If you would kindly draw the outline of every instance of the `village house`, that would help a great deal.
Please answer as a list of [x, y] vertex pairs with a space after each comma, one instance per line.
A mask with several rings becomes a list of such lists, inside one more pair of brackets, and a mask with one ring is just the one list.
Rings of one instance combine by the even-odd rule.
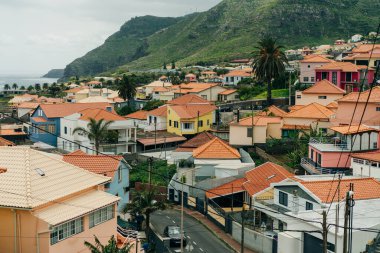
[[167, 107], [167, 130], [169, 133], [173, 133], [180, 136], [185, 135], [185, 136], [194, 135], [201, 132], [209, 130], [215, 121], [215, 114], [216, 106], [215, 106], [206, 100], [196, 95], [190, 94], [180, 97], [168, 102]]
[[203, 71], [202, 73], [201, 71], [200, 79], [199, 77], [200, 81], [205, 82], [209, 82], [209, 80], [213, 80], [218, 76], [216, 72], [212, 71]]
[[252, 68], [247, 68], [245, 69], [233, 70], [228, 73], [225, 75], [224, 76], [224, 80], [223, 85], [235, 86], [241, 81], [246, 78], [251, 78], [252, 76]]
[[380, 180], [380, 153], [379, 151], [375, 151], [373, 152], [355, 153], [351, 154], [351, 167], [352, 173], [354, 176], [363, 177], [373, 177], [377, 179], [378, 180]]
[[104, 190], [109, 193], [116, 196], [120, 197], [117, 209], [118, 213], [122, 213], [125, 206], [129, 201], [130, 186], [129, 183], [129, 172], [131, 168], [121, 155], [89, 155], [80, 150], [78, 150], [69, 154], [63, 155], [63, 161], [93, 173], [109, 177], [112, 178], [110, 182], [104, 185]]
[[24, 126], [21, 124], [0, 124], [0, 137], [2, 137], [2, 138], [17, 144], [25, 143], [26, 138], [27, 140], [28, 135], [25, 131]]
[[147, 112], [147, 127], [143, 130], [148, 131], [159, 131], [166, 130], [167, 128], [167, 106], [165, 105], [152, 110]]
[[318, 82], [317, 82], [312, 86], [305, 90], [301, 91], [296, 91], [296, 96], [295, 105], [307, 105], [313, 103], [318, 103], [325, 106], [343, 97], [346, 92], [331, 82], [327, 80], [323, 80]]
[[238, 122], [230, 123], [230, 131], [229, 142], [231, 145], [240, 147], [245, 146], [252, 146], [256, 144], [261, 144], [266, 143], [267, 139], [270, 138], [281, 139], [281, 134], [282, 120], [280, 117], [262, 116], [253, 116], [239, 120]]
[[61, 118], [65, 117], [74, 113], [77, 113], [85, 109], [103, 109], [108, 111], [113, 112], [112, 106], [108, 103], [90, 103], [86, 104], [76, 103], [66, 103], [64, 104], [42, 104], [38, 106], [31, 116], [30, 123], [34, 126], [29, 128], [30, 139], [34, 142], [43, 142], [52, 146], [57, 146], [57, 137], [59, 137], [61, 133], [60, 131], [61, 129], [60, 124]]
[[189, 83], [192, 82], [197, 82], [197, 76], [194, 74], [190, 73], [186, 75], [185, 76], [185, 82]]
[[0, 168], [2, 168], [0, 175], [0, 252], [31, 252], [58, 253], [77, 252], [87, 251], [84, 241], [94, 242], [95, 234], [103, 245], [112, 237], [117, 235], [116, 209], [119, 198], [103, 191], [105, 185], [110, 182], [111, 178], [92, 173], [55, 158], [48, 154], [25, 147], [0, 147]]
[[74, 133], [74, 129], [79, 128], [83, 128], [88, 130], [88, 124], [92, 118], [97, 121], [102, 120], [105, 122], [112, 121], [108, 128], [109, 135], [103, 143], [100, 143], [100, 147], [99, 152], [103, 152], [115, 154], [125, 153], [127, 152], [134, 153], [136, 150], [136, 127], [128, 125], [127, 121], [128, 120], [112, 112], [102, 109], [86, 109], [79, 111], [61, 118], [60, 123], [60, 137], [56, 146], [60, 149], [71, 152], [79, 149], [88, 154], [95, 154], [96, 152], [94, 144], [94, 140], [90, 140], [87, 135], [80, 131]]
[[380, 44], [373, 45], [372, 43], [370, 44], [364, 44], [360, 45], [357, 47], [352, 49], [351, 54], [350, 54], [342, 59], [342, 61], [346, 62], [350, 62], [357, 65], [362, 65], [367, 66], [367, 65], [371, 68], [376, 68], [376, 67], [380, 62]]
[[135, 127], [139, 129], [144, 129], [148, 126], [147, 117], [147, 113], [149, 112], [142, 110], [140, 110], [129, 114], [123, 117], [127, 119], [127, 125]]
[[218, 101], [219, 97], [219, 93], [225, 91], [226, 89], [218, 84], [216, 83], [190, 83], [188, 84], [182, 84], [178, 86], [174, 92], [174, 98], [177, 98], [186, 94], [192, 94], [201, 97], [206, 100], [216, 102], [214, 101]]
[[240, 100], [239, 94], [237, 90], [235, 89], [229, 89], [218, 93], [218, 101], [221, 102], [229, 102], [236, 101]]
[[310, 85], [315, 83], [316, 82], [315, 69], [322, 66], [323, 65], [334, 61], [322, 55], [309, 55], [304, 57], [304, 59], [300, 61], [300, 75], [299, 79], [301, 83], [308, 84]]
[[166, 80], [157, 80], [159, 81], [155, 81], [141, 87], [140, 88], [139, 92], [142, 93], [138, 96], [136, 97], [143, 99], [152, 98], [154, 90], [157, 88], [169, 88], [173, 86], [174, 85]]
[[17, 109], [17, 117], [20, 118], [25, 116], [28, 118], [39, 105], [39, 103], [35, 102], [23, 102], [14, 107]]
[[358, 91], [359, 87], [363, 81], [367, 85], [373, 82], [374, 76], [374, 69], [369, 68], [366, 75], [367, 66], [363, 65], [356, 65], [352, 63], [348, 62], [331, 62], [315, 69], [316, 80], [317, 82], [326, 79], [339, 87], [349, 93], [353, 91]]

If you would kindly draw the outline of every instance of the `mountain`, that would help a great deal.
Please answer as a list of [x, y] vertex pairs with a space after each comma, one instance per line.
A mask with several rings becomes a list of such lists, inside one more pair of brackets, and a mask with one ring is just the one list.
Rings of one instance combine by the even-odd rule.
[[176, 61], [177, 66], [192, 63], [211, 63], [223, 61], [239, 57], [249, 56], [259, 38], [265, 34], [270, 35], [278, 39], [281, 44], [287, 47], [296, 47], [329, 43], [337, 39], [347, 39], [355, 33], [365, 34], [376, 29], [378, 22], [378, 15], [377, 11], [380, 7], [380, 0], [225, 0], [208, 11], [200, 13], [196, 13], [179, 18], [160, 18], [151, 16], [135, 18], [124, 24], [118, 32], [108, 38], [103, 45], [95, 49], [84, 56], [77, 59], [66, 67], [64, 76], [68, 77], [76, 75], [92, 75], [111, 70], [128, 70], [158, 68], [165, 62]]
[[64, 69], [53, 69], [51, 70], [46, 74], [41, 77], [45, 78], [62, 78], [64, 75]]

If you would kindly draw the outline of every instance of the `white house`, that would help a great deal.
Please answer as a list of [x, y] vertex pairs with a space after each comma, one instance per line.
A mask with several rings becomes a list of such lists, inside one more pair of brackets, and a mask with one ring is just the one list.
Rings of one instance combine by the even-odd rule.
[[167, 128], [167, 106], [165, 105], [152, 110], [147, 112], [147, 121], [148, 125], [146, 126], [145, 131], [153, 131], [166, 130]]
[[379, 180], [380, 178], [380, 153], [379, 151], [375, 151], [376, 152], [355, 153], [351, 155], [351, 167], [353, 175], [363, 177], [373, 177]]
[[100, 152], [103, 152], [117, 154], [128, 152], [134, 153], [136, 150], [136, 127], [128, 125], [126, 119], [114, 113], [101, 109], [86, 109], [79, 112], [67, 116], [60, 119], [60, 136], [65, 139], [58, 138], [58, 148], [70, 152], [80, 149], [88, 154], [95, 154], [95, 149], [94, 142], [90, 140], [86, 135], [79, 131], [73, 134], [74, 128], [81, 127], [88, 130], [89, 119], [92, 118], [98, 121], [102, 119], [105, 121], [113, 121], [108, 128], [110, 133], [112, 132], [115, 134], [110, 136], [108, 140], [100, 145]]
[[224, 76], [224, 80], [223, 84], [226, 85], [236, 86], [239, 82], [246, 78], [251, 78], [252, 76], [252, 69], [248, 68], [247, 69], [235, 70], [232, 71], [225, 75]]

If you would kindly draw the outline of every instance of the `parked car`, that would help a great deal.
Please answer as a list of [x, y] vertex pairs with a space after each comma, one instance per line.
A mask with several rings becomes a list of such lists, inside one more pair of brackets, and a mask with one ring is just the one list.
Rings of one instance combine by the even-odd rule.
[[[166, 225], [164, 232], [164, 236], [169, 237], [170, 239], [170, 246], [173, 247], [179, 247], [181, 243], [181, 230], [179, 226], [173, 225], [168, 225], [167, 227]], [[184, 235], [183, 240], [183, 246], [185, 247], [187, 244], [187, 240]]]

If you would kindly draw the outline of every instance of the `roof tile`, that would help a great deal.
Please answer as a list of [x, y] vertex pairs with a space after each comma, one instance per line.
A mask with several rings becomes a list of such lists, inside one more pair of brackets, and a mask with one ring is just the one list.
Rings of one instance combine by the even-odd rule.
[[301, 92], [304, 94], [342, 94], [342, 95], [346, 93], [346, 91], [340, 88], [331, 82], [325, 79], [323, 80], [318, 82], [314, 84], [314, 85], [303, 91]]
[[205, 144], [193, 150], [193, 157], [199, 159], [240, 159], [241, 156], [237, 149], [234, 148], [229, 145], [220, 139], [218, 138], [214, 138]]

